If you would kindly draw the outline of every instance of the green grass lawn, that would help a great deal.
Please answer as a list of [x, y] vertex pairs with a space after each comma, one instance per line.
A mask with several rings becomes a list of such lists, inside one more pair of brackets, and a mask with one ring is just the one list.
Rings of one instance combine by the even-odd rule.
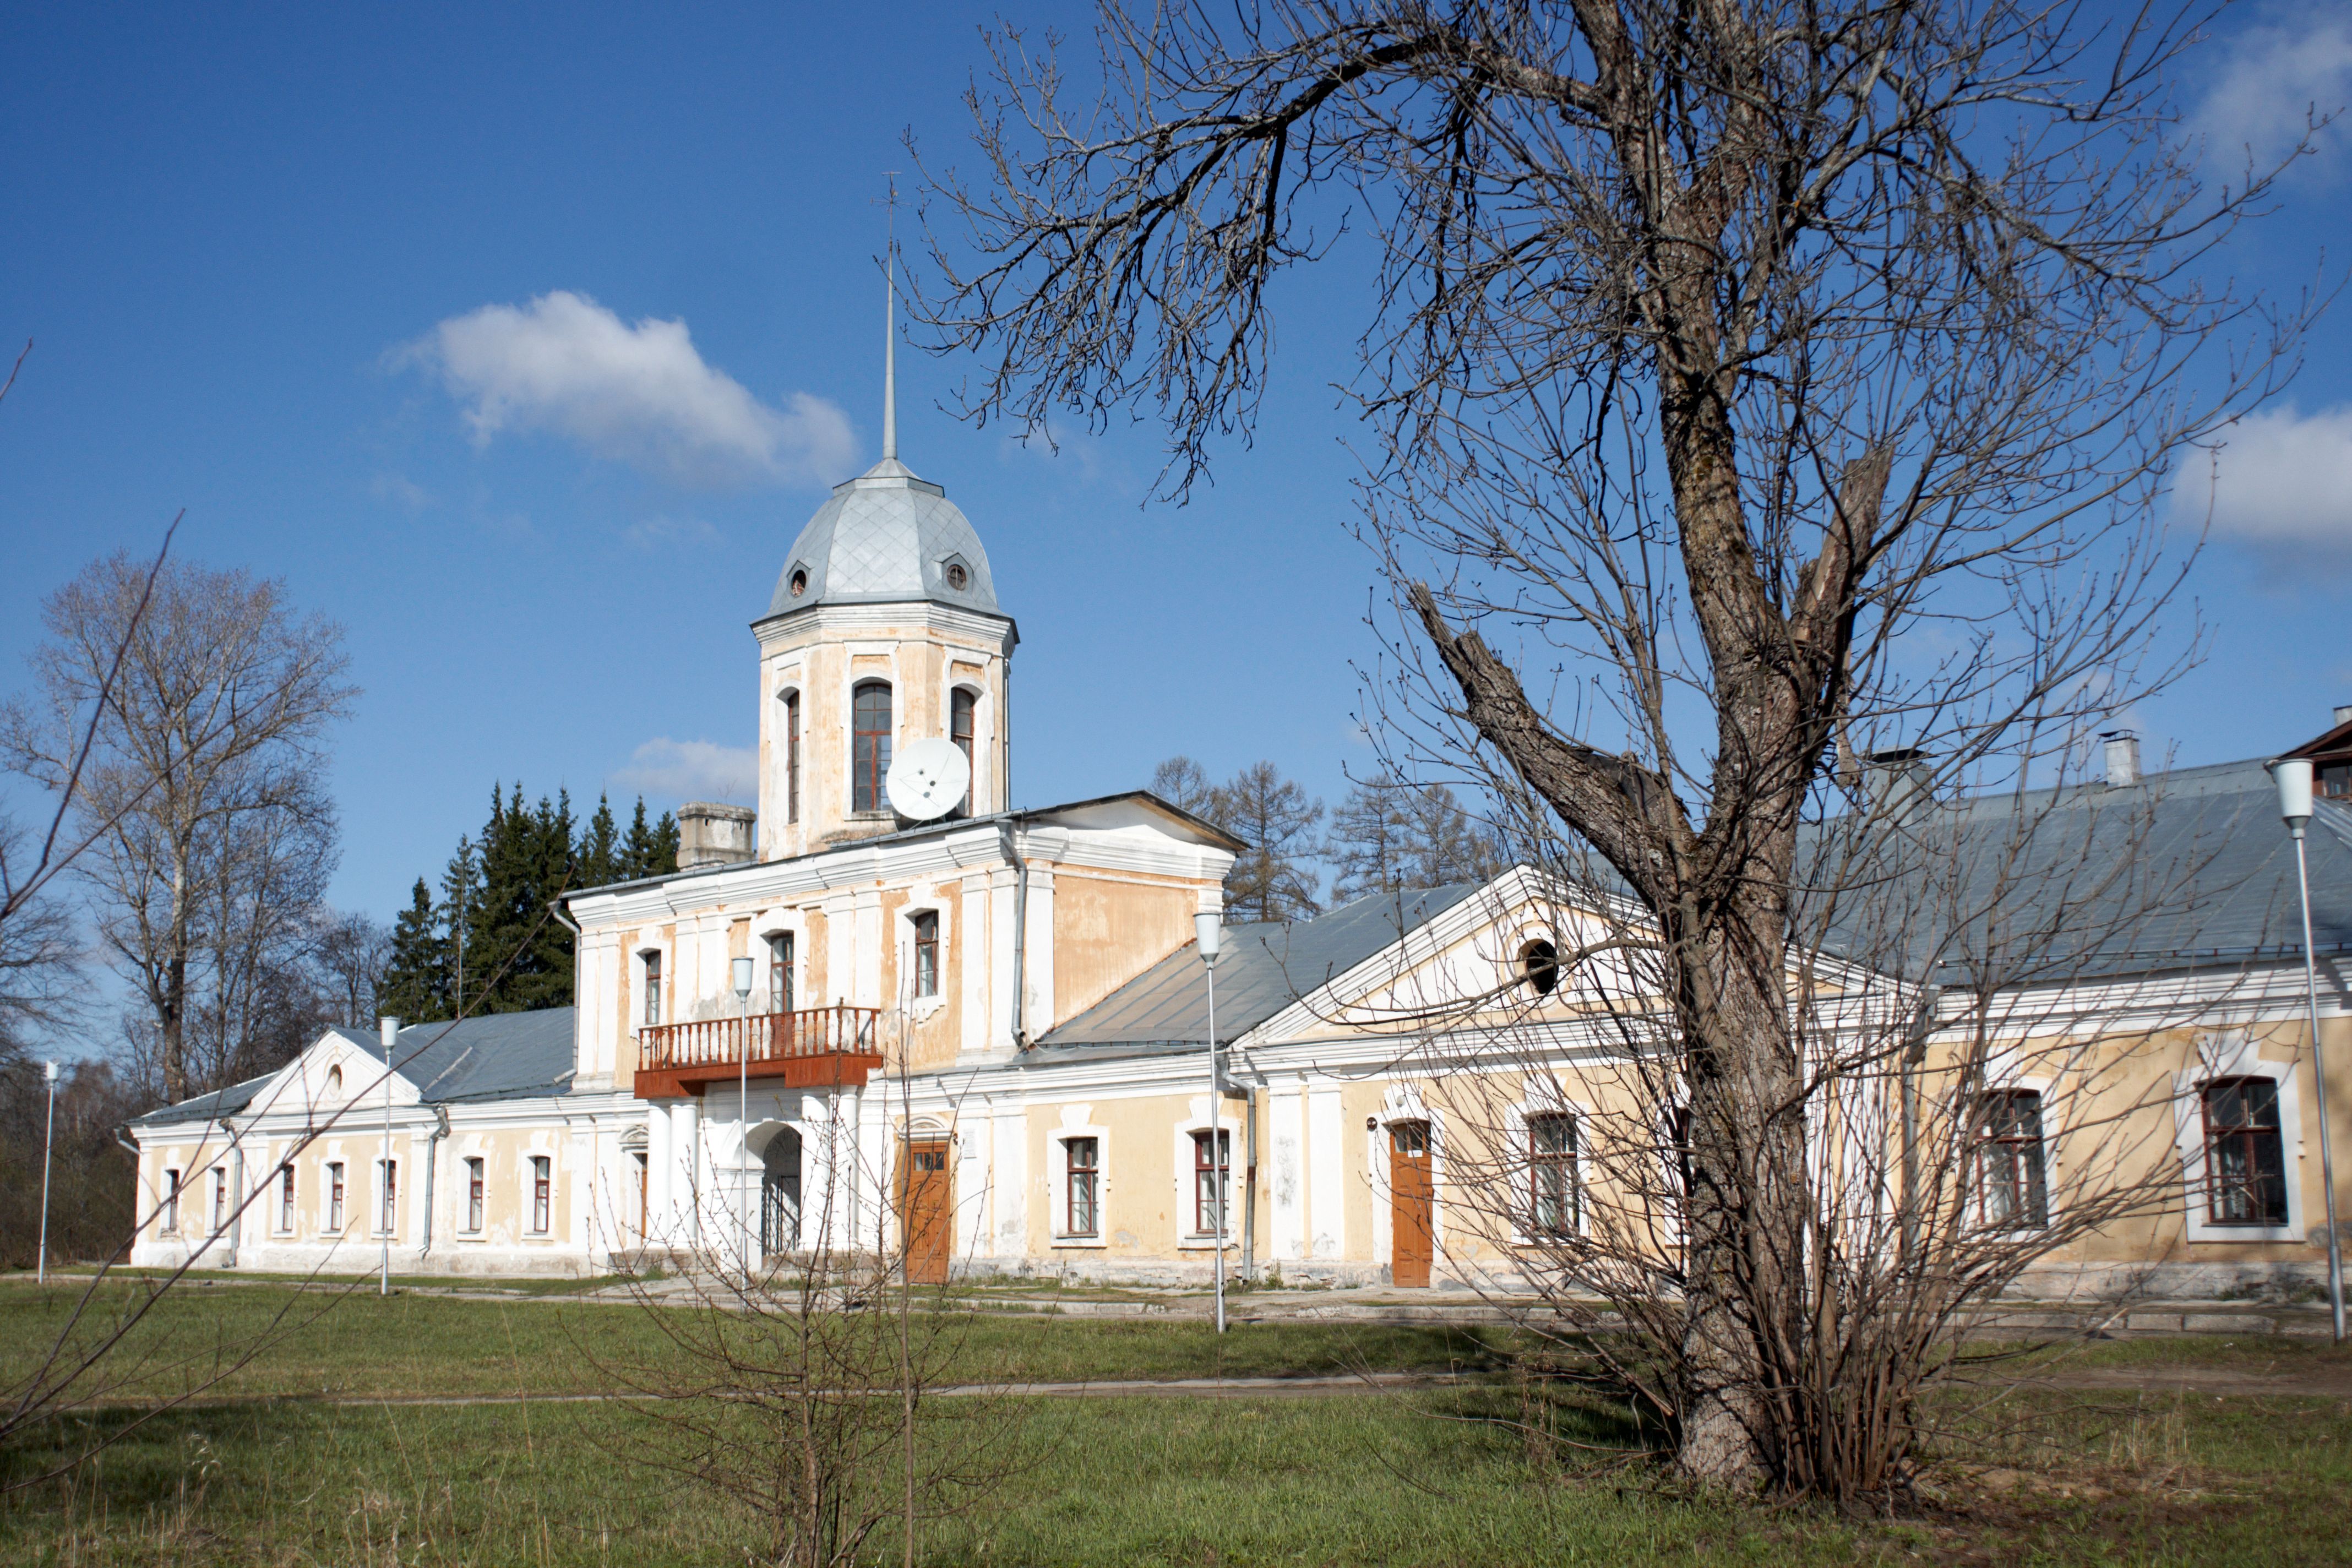
[[[1723, 1563], [2312, 1563], [2352, 1561], [2352, 1402], [2331, 1398], [2046, 1389], [2011, 1397], [1977, 1419], [1975, 1442], [1951, 1447], [1928, 1475], [1934, 1497], [1897, 1520], [1844, 1521], [1813, 1509], [1753, 1510], [1681, 1497], [1646, 1465], [1564, 1447], [1536, 1455], [1510, 1425], [1517, 1394], [1499, 1387], [1277, 1399], [1141, 1397], [1016, 1401], [1002, 1431], [1011, 1475], [973, 1515], [925, 1529], [918, 1554], [928, 1564]], [[754, 1521], [640, 1458], [657, 1438], [644, 1417], [614, 1403], [339, 1408], [304, 1394], [563, 1393], [595, 1384], [583, 1350], [640, 1354], [659, 1339], [633, 1308], [353, 1294], [229, 1382], [236, 1401], [184, 1408], [150, 1421], [79, 1476], [0, 1499], [0, 1563], [741, 1563], [763, 1539]], [[963, 1353], [1007, 1376], [1103, 1378], [1496, 1364], [1492, 1337], [1418, 1328], [1245, 1327], [1220, 1342], [1196, 1323], [1011, 1318], [973, 1320]], [[2341, 1376], [2352, 1362], [2329, 1347], [2273, 1341], [2118, 1341], [2069, 1364]], [[173, 1300], [155, 1333], [185, 1352], [247, 1334], [291, 1293], [219, 1288]], [[0, 1363], [16, 1366], [56, 1321], [56, 1297], [0, 1285]], [[120, 1414], [66, 1423], [5, 1460], [19, 1477]], [[1625, 1436], [1604, 1411], [1583, 1412], [1569, 1434], [1606, 1446]], [[898, 1561], [896, 1537], [876, 1541], [877, 1560]]]

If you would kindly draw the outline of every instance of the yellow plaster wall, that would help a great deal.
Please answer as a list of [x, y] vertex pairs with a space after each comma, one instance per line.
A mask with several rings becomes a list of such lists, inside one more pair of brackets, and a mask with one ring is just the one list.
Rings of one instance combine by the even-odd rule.
[[1086, 868], [1056, 866], [1054, 872], [1054, 1017], [1064, 1020], [1076, 1016], [1193, 938], [1192, 917], [1199, 904], [1202, 884], [1190, 880], [1103, 873]]

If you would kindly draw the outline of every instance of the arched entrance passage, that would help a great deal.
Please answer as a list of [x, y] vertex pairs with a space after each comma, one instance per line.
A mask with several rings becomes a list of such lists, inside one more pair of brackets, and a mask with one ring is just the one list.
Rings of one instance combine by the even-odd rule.
[[750, 1140], [761, 1161], [761, 1192], [759, 1210], [760, 1251], [763, 1257], [787, 1253], [799, 1247], [803, 1184], [803, 1140], [797, 1130], [782, 1123], [768, 1123], [752, 1130]]

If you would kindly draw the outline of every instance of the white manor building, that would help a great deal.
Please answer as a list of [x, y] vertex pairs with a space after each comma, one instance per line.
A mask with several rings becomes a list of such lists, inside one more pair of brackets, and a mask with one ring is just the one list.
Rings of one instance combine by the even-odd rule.
[[[374, 1268], [459, 1274], [601, 1273], [676, 1247], [753, 1245], [767, 1255], [894, 1234], [912, 1215], [917, 1279], [967, 1269], [1179, 1280], [1208, 1272], [1218, 1180], [1233, 1196], [1226, 1242], [1234, 1268], [1301, 1279], [1421, 1284], [1509, 1261], [1450, 1210], [1446, 1100], [1389, 1027], [1350, 1025], [1436, 991], [1475, 996], [1525, 979], [1497, 1068], [1538, 1164], [1571, 1184], [1580, 1076], [1617, 1037], [1530, 955], [1570, 949], [1578, 921], [1523, 870], [1486, 884], [1352, 904], [1307, 923], [1227, 927], [1216, 1018], [1232, 1059], [1213, 1142], [1203, 1047], [1209, 1019], [1194, 916], [1216, 911], [1237, 841], [1143, 792], [1024, 810], [1011, 802], [1013, 619], [1002, 609], [982, 540], [940, 486], [914, 476], [888, 448], [880, 463], [835, 489], [786, 552], [772, 604], [754, 624], [759, 713], [757, 806], [688, 806], [678, 873], [571, 895], [563, 911], [578, 926], [576, 1007], [402, 1028], [392, 1043], [332, 1028], [279, 1071], [134, 1121], [146, 1225], [131, 1261], [267, 1270]], [[2300, 953], [2262, 935], [2291, 867], [2259, 763], [2083, 785], [2084, 802], [2165, 786], [2168, 811], [2222, 844], [2196, 927], [2135, 973], [2155, 986], [2210, 984], [2212, 952], [2241, 947], [2231, 999], [2197, 1026], [2140, 1033], [2112, 1043], [2174, 1094], [2184, 1163], [2212, 1159], [2210, 1097], [2225, 1090], [2267, 1115], [2223, 1129], [2281, 1175], [2251, 1208], [2185, 1187], [2177, 1211], [2078, 1249], [2084, 1266], [2171, 1268], [2184, 1282], [2316, 1267], [2322, 1203], [2309, 1061], [2300, 1022]], [[2330, 1041], [2347, 1041], [2340, 961], [2352, 929], [2352, 810], [2324, 798], [2310, 838]], [[919, 740], [950, 741], [969, 761], [970, 791], [951, 816], [919, 823], [895, 815], [884, 785], [893, 754]], [[2326, 794], [2343, 795], [2352, 722], [2314, 742]], [[2334, 1132], [2352, 1173], [2352, 1063], [2336, 1077]]]

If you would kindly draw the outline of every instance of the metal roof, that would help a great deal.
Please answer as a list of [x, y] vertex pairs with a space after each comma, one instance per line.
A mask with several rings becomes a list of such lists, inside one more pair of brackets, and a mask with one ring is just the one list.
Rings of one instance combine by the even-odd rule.
[[[2154, 773], [2123, 787], [2095, 783], [1970, 799], [1929, 808], [1855, 860], [1864, 833], [1889, 836], [1888, 825], [1840, 818], [1808, 835], [1807, 858], [1823, 889], [1841, 884], [1827, 947], [1852, 961], [1925, 978], [1931, 969], [2038, 969], [2009, 975], [2004, 984], [2179, 969], [2298, 954], [2303, 947], [2293, 842], [2278, 815], [2275, 787], [2260, 759]], [[2319, 800], [2307, 838], [2315, 947], [2324, 951], [2352, 943], [2352, 811], [2337, 801]]]
[[[822, 605], [929, 601], [999, 615], [986, 553], [974, 529], [940, 485], [921, 479], [893, 458], [886, 458], [864, 475], [839, 484], [793, 542], [772, 596], [769, 616], [780, 616]], [[952, 587], [949, 574], [955, 563], [966, 570], [965, 586]], [[800, 593], [793, 593], [793, 577], [803, 571], [807, 576]]]
[[[429, 1104], [493, 1100], [563, 1093], [575, 1071], [574, 1008], [562, 1007], [519, 1013], [485, 1015], [460, 1021], [409, 1025], [399, 1032], [394, 1058], [401, 1074], [419, 1087], [421, 1100]], [[277, 1075], [271, 1072], [211, 1094], [194, 1098], [134, 1118], [131, 1125], [212, 1118], [244, 1110]], [[374, 1033], [334, 1026], [327, 1031], [358, 1053], [381, 1063], [384, 1054]]]
[[[1235, 1039], [1318, 986], [1366, 960], [1478, 889], [1475, 883], [1402, 895], [1370, 895], [1311, 921], [1239, 923], [1224, 927], [1216, 974], [1218, 1037]], [[1028, 1056], [1048, 1062], [1058, 1047], [1204, 1043], [1208, 1037], [1206, 976], [1195, 943], [1187, 943], [1087, 1011], [1048, 1031]]]

